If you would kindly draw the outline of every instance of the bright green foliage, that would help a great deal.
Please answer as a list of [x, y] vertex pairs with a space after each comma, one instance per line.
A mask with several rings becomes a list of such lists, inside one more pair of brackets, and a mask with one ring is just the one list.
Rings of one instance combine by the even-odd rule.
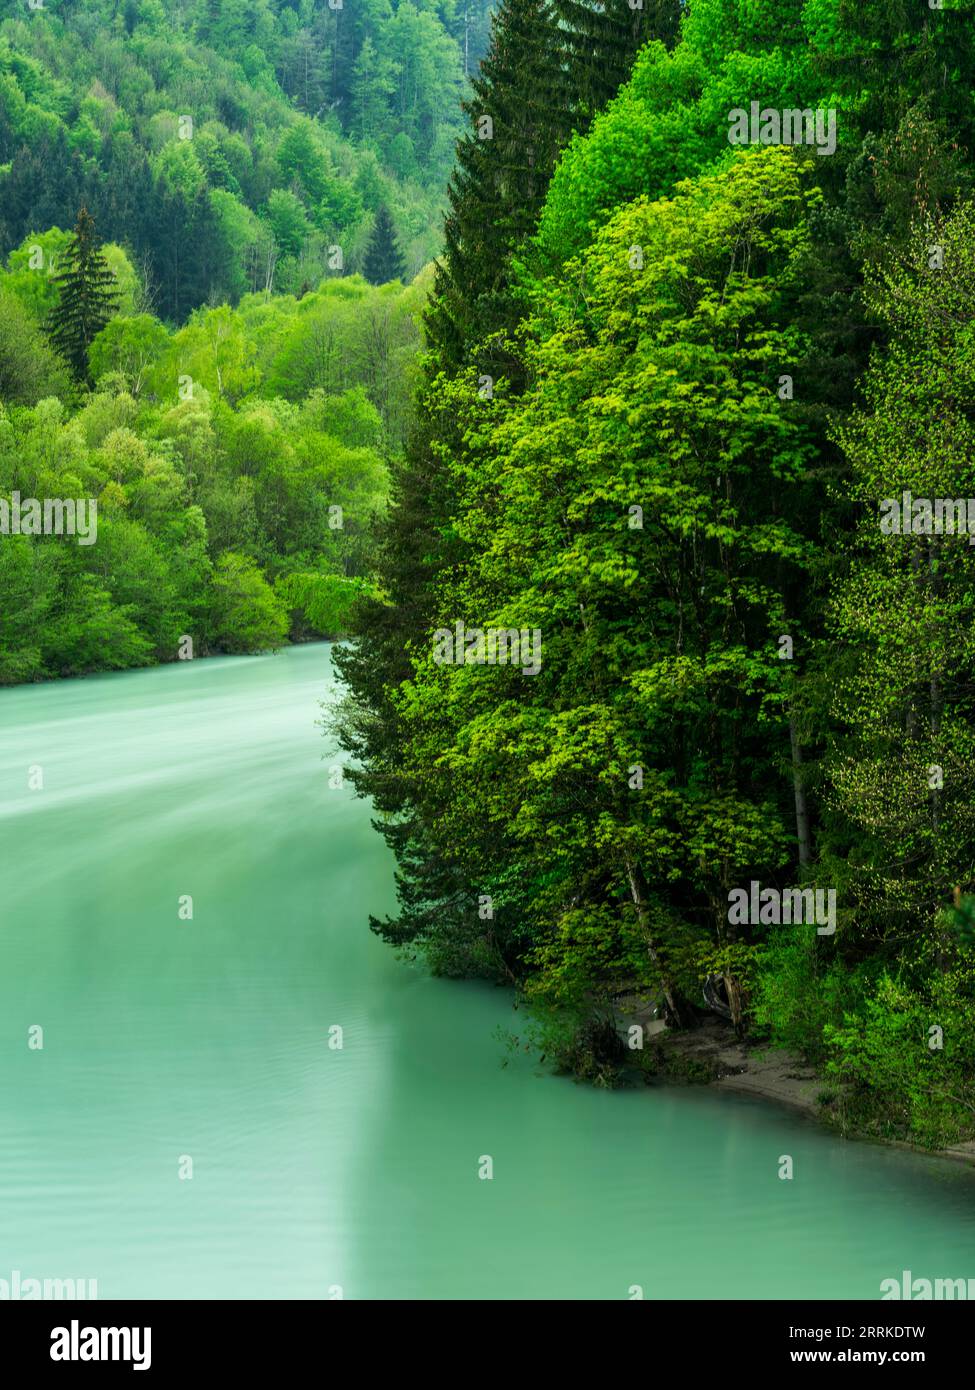
[[[784, 622], [788, 584], [808, 563], [801, 522], [810, 447], [799, 419], [777, 398], [776, 381], [803, 347], [785, 324], [806, 242], [807, 194], [791, 156], [774, 150], [742, 160], [730, 174], [687, 189], [675, 203], [633, 204], [607, 225], [589, 256], [539, 293], [528, 360], [534, 382], [520, 398], [486, 407], [469, 378], [441, 385], [466, 425], [466, 451], [451, 470], [460, 506], [453, 523], [472, 556], [461, 574], [441, 587], [430, 626], [538, 627], [545, 648], [542, 671], [531, 678], [503, 666], [438, 666], [432, 659], [432, 630], [414, 656], [415, 675], [398, 702], [413, 775], [445, 856], [464, 856], [494, 903], [493, 936], [519, 953], [519, 939], [542, 936], [545, 971], [555, 979], [578, 968], [564, 957], [612, 911], [643, 939], [646, 977], [660, 982], [661, 937], [735, 940], [727, 920], [727, 890], [752, 873], [774, 877], [788, 861], [791, 812], [776, 771], [788, 744], [777, 636]], [[642, 269], [632, 266], [633, 245], [643, 247]], [[629, 785], [636, 767], [643, 768], [641, 790]], [[441, 920], [456, 907], [449, 899], [438, 906]], [[476, 919], [476, 901], [458, 907]]]
[[370, 533], [388, 493], [388, 456], [398, 448], [407, 423], [411, 374], [418, 347], [423, 286], [373, 288], [356, 276], [328, 282], [303, 298], [250, 296], [240, 305], [199, 309], [175, 334], [146, 312], [112, 318], [90, 345], [89, 364], [98, 385], [72, 417], [61, 403], [70, 397], [68, 374], [50, 350], [19, 294], [6, 287], [24, 273], [17, 267], [0, 285], [0, 385], [12, 409], [0, 415], [0, 496], [94, 498], [98, 505], [97, 542], [85, 547], [68, 537], [0, 537], [0, 683], [177, 659], [182, 637], [192, 637], [195, 654], [263, 649], [294, 640], [344, 635], [354, 603], [374, 592], [375, 547]]
[[445, 255], [440, 265], [428, 326], [442, 366], [452, 371], [461, 365], [472, 342], [480, 343], [482, 372], [512, 371], [511, 357], [485, 346], [484, 339], [517, 323], [517, 303], [511, 291], [511, 254], [534, 229], [553, 169], [573, 130], [585, 129], [598, 106], [625, 78], [632, 56], [641, 40], [673, 38], [678, 8], [675, 0], [654, 0], [645, 10], [633, 11], [621, 0], [605, 10], [577, 0], [507, 0], [494, 14], [490, 48], [464, 107], [472, 128], [457, 145], [456, 166], [448, 194], [451, 209], [445, 224]]
[[813, 67], [802, 22], [803, 0], [759, 0], [746, 4], [721, 0], [699, 0], [683, 20], [681, 42], [670, 52], [661, 41], [649, 44], [639, 54], [630, 79], [585, 137], [577, 137], [559, 165], [540, 221], [539, 244], [547, 260], [556, 264], [581, 247], [613, 208], [633, 197], [668, 195], [680, 180], [730, 159], [728, 112], [757, 100], [764, 106], [809, 107], [830, 94]]
[[141, 314], [129, 318], [117, 317], [110, 322], [92, 343], [89, 356], [91, 374], [95, 382], [110, 373], [115, 373], [124, 381], [126, 388], [132, 396], [138, 398], [146, 387], [150, 373], [169, 350], [170, 337], [163, 325], [149, 314]]
[[[918, 106], [929, 114], [947, 140], [971, 149], [975, 125], [966, 94], [975, 79], [975, 54], [971, 40], [972, 0], [947, 0], [942, 10], [909, 0], [870, 0], [852, 5], [843, 0], [694, 0], [683, 20], [681, 42], [669, 53], [662, 44], [651, 44], [639, 54], [630, 80], [584, 138], [577, 137], [559, 167], [540, 224], [539, 245], [548, 263], [558, 263], [585, 243], [607, 214], [628, 197], [668, 194], [679, 180], [728, 160], [729, 112], [752, 104], [779, 109], [835, 108], [840, 154], [853, 156], [864, 140], [875, 141]], [[821, 175], [835, 182], [843, 160], [817, 159]]]
[[[31, 680], [43, 673], [43, 656], [39, 643], [40, 633], [48, 615], [56, 587], [55, 556], [51, 551], [33, 545], [26, 536], [6, 536], [0, 550], [0, 593], [4, 597], [0, 609], [0, 684], [13, 684]], [[0, 419], [0, 430], [6, 435], [6, 421]]]
[[59, 615], [53, 616], [44, 635], [48, 651], [45, 674], [66, 676], [107, 669], [121, 669], [151, 664], [154, 658], [151, 641], [140, 632], [131, 606], [114, 603], [111, 594], [99, 585], [92, 575], [67, 575]]
[[361, 578], [349, 578], [331, 573], [314, 572], [288, 574], [280, 579], [276, 586], [276, 593], [292, 613], [292, 624], [305, 622], [308, 632], [314, 635], [339, 636], [348, 631], [351, 612], [356, 604], [373, 592], [371, 584]]
[[0, 400], [15, 405], [32, 405], [47, 395], [67, 395], [71, 389], [70, 374], [62, 360], [56, 356], [42, 332], [18, 298], [9, 292], [4, 281], [0, 280]]
[[779, 1045], [822, 1066], [829, 1056], [826, 1027], [842, 1025], [845, 1016], [861, 1006], [873, 987], [879, 966], [868, 958], [854, 964], [841, 959], [819, 938], [784, 929], [774, 930], [760, 954], [751, 1003], [751, 1018], [758, 1033], [771, 1037]]
[[208, 626], [210, 639], [223, 650], [232, 653], [259, 651], [280, 646], [287, 636], [288, 618], [281, 601], [277, 598], [254, 561], [247, 556], [226, 551], [219, 559], [215, 567]]
[[975, 958], [967, 951], [948, 968], [932, 970], [930, 961], [921, 967], [915, 980], [907, 970], [897, 977], [886, 973], [858, 1011], [847, 1015], [841, 1025], [827, 1026], [824, 1034], [832, 1056], [826, 1073], [845, 1085], [838, 1109], [841, 1122], [885, 1137], [906, 1138], [937, 1149], [970, 1136], [975, 1108]]
[[71, 241], [71, 234], [55, 226], [43, 233], [28, 235], [18, 248], [12, 249], [7, 259], [7, 272], [3, 281], [5, 291], [16, 298], [39, 326], [46, 321], [57, 303], [58, 289], [54, 276], [63, 255]]
[[282, 255], [298, 256], [310, 234], [311, 226], [301, 199], [289, 191], [279, 189], [272, 192], [268, 200], [267, 216], [274, 240]]

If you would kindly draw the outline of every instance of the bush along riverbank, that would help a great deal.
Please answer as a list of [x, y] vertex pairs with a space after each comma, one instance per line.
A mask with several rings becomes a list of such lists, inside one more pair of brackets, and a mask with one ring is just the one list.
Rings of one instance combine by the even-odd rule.
[[555, 1072], [606, 1088], [656, 1083], [707, 1084], [796, 1107], [848, 1137], [871, 1138], [944, 1153], [975, 1162], [975, 1010], [971, 998], [971, 941], [975, 932], [975, 897], [957, 892], [955, 904], [938, 918], [940, 959], [924, 991], [906, 975], [876, 969], [848, 972], [813, 941], [782, 934], [755, 956], [755, 966], [742, 991], [743, 1022], [734, 1023], [718, 977], [706, 976], [696, 1006], [685, 994], [681, 1019], [674, 1019], [660, 987], [550, 1004], [529, 981], [521, 998], [528, 1018], [521, 1035], [506, 1038], [510, 1047], [533, 1049]]
[[645, 997], [632, 996], [617, 1000], [615, 1007], [600, 1012], [576, 1013], [529, 1011], [522, 1033], [499, 1030], [499, 1038], [509, 1052], [532, 1051], [549, 1071], [606, 1089], [663, 1085], [704, 1086], [791, 1108], [851, 1139], [870, 1139], [927, 1151], [975, 1165], [975, 1133], [954, 1109], [938, 1105], [937, 1085], [933, 1097], [918, 1086], [914, 1095], [925, 1095], [924, 1104], [898, 1112], [904, 1080], [884, 1093], [851, 1083], [838, 1065], [816, 1061], [760, 1036], [743, 1036], [724, 1018], [702, 1015], [695, 1026], [674, 1031], [661, 1019], [659, 1006]]

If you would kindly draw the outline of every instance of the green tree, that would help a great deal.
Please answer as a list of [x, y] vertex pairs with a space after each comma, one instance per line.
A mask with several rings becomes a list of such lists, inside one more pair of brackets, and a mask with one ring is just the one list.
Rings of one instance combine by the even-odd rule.
[[363, 269], [366, 279], [375, 285], [382, 285], [394, 280], [403, 280], [405, 265], [399, 246], [394, 223], [386, 205], [382, 204], [378, 209], [366, 254]]
[[641, 0], [638, 5], [627, 0], [610, 0], [606, 3], [595, 3], [591, 0], [553, 0], [554, 7], [561, 20], [566, 37], [566, 58], [570, 89], [575, 94], [577, 109], [586, 124], [605, 106], [629, 77], [637, 51], [650, 40], [659, 40], [671, 48], [676, 39], [683, 6], [680, 0]]
[[390, 128], [391, 116], [390, 106], [396, 83], [394, 62], [389, 58], [380, 58], [372, 39], [367, 36], [356, 59], [353, 71], [353, 131], [362, 142], [370, 141], [381, 147]]
[[54, 353], [46, 339], [19, 299], [8, 292], [5, 284], [0, 278], [0, 400], [11, 404], [32, 405], [45, 396], [54, 395], [65, 397], [70, 393], [71, 383], [64, 365]]
[[210, 650], [239, 653], [264, 651], [278, 647], [286, 640], [288, 628], [287, 612], [283, 603], [273, 592], [255, 562], [248, 557], [234, 552], [225, 552], [217, 561], [208, 620], [207, 643]]
[[941, 227], [924, 227], [902, 259], [869, 276], [870, 306], [888, 329], [889, 339], [873, 360], [864, 382], [865, 403], [838, 432], [851, 466], [847, 494], [861, 516], [844, 573], [835, 583], [827, 654], [831, 677], [833, 727], [828, 765], [832, 798], [855, 830], [848, 889], [857, 902], [858, 933], [875, 942], [927, 931], [958, 885], [970, 886], [975, 875], [975, 725], [971, 701], [975, 648], [975, 584], [972, 580], [967, 506], [963, 501], [961, 523], [955, 500], [975, 496], [975, 436], [969, 403], [975, 379], [975, 206], [963, 203]]
[[303, 195], [308, 205], [313, 206], [321, 202], [325, 195], [330, 172], [329, 162], [323, 148], [314, 123], [307, 119], [300, 119], [284, 134], [277, 151], [276, 162], [289, 187]]
[[[528, 355], [532, 383], [523, 394], [485, 407], [470, 376], [439, 385], [468, 445], [448, 467], [460, 503], [452, 523], [471, 558], [436, 581], [429, 627], [413, 648], [413, 675], [394, 696], [411, 795], [440, 856], [495, 904], [489, 937], [514, 967], [540, 960], [553, 987], [571, 964], [564, 954], [615, 913], [645, 946], [641, 985], [663, 988], [672, 1017], [684, 1017], [683, 997], [696, 995], [695, 957], [722, 975], [739, 1025], [753, 936], [729, 921], [729, 892], [751, 876], [770, 884], [795, 871], [798, 854], [784, 670], [776, 637], [790, 628], [789, 595], [803, 587], [816, 550], [803, 534], [813, 442], [801, 417], [783, 407], [775, 385], [802, 347], [791, 325], [816, 194], [803, 192], [795, 160], [783, 151], [756, 151], [723, 175], [685, 186], [679, 199], [625, 206], [604, 228], [587, 258], [538, 291]], [[506, 665], [438, 664], [433, 630], [453, 630], [458, 618], [471, 627], [539, 631], [543, 648], [541, 671], [530, 680]], [[440, 955], [452, 930], [468, 952], [477, 929], [476, 895], [451, 888], [435, 904], [425, 883], [423, 900], [406, 906], [391, 934], [425, 936], [434, 921]]]
[[293, 193], [276, 188], [270, 195], [267, 206], [267, 215], [275, 241], [282, 253], [296, 256], [300, 253], [312, 230], [301, 200]]
[[[517, 322], [517, 308], [510, 289], [510, 253], [533, 229], [554, 165], [573, 128], [573, 103], [564, 72], [564, 38], [549, 0], [505, 0], [493, 16], [490, 48], [472, 85], [473, 94], [463, 105], [471, 127], [457, 145], [455, 170], [448, 189], [449, 209], [444, 228], [445, 254], [439, 265], [427, 326], [443, 367], [456, 368], [464, 362], [470, 345]], [[499, 376], [506, 363], [491, 361], [483, 370]]]
[[0, 685], [14, 684], [35, 679], [45, 674], [41, 640], [57, 592], [58, 578], [54, 551], [34, 545], [26, 536], [4, 536], [0, 551]]
[[51, 314], [49, 330], [52, 342], [68, 364], [77, 381], [90, 383], [88, 351], [95, 338], [107, 324], [115, 311], [118, 295], [115, 277], [96, 243], [94, 222], [86, 207], [81, 208], [71, 240], [62, 255], [59, 269], [54, 277], [58, 290], [58, 301]]
[[152, 643], [139, 629], [131, 606], [117, 606], [106, 589], [100, 586], [95, 576], [80, 572], [68, 582], [58, 614], [42, 631], [45, 668], [52, 674], [63, 676], [83, 675], [98, 670], [122, 669], [151, 664], [153, 659]]
[[120, 317], [113, 319], [96, 335], [91, 344], [89, 356], [92, 379], [96, 382], [104, 375], [111, 372], [120, 373], [130, 393], [136, 398], [140, 395], [153, 368], [162, 358], [170, 347], [170, 337], [163, 325], [150, 314], [141, 314], [127, 318]]

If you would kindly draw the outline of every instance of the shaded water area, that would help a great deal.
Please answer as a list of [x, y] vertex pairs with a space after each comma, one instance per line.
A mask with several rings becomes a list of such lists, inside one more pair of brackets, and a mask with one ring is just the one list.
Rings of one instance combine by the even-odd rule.
[[[880, 1146], [842, 1142], [801, 1117], [758, 1102], [691, 1088], [603, 1093], [545, 1075], [526, 1054], [508, 1062], [496, 1030], [519, 1024], [505, 990], [438, 981], [399, 959], [368, 931], [367, 918], [393, 906], [393, 864], [364, 804], [328, 782], [333, 751], [316, 723], [334, 683], [327, 644], [262, 657], [219, 659], [0, 692], [0, 1277], [97, 1279], [98, 1297], [328, 1298], [339, 1286], [347, 1298], [567, 1297], [625, 1299], [638, 1284], [646, 1297], [878, 1297], [884, 1277], [975, 1277], [975, 1174], [966, 1168]], [[781, 1154], [794, 1157], [794, 1180], [778, 1179]], [[494, 1179], [478, 1179], [480, 1156], [492, 1156]], [[27, 1046], [32, 1026], [43, 1027], [43, 1050]], [[30, 768], [41, 768], [43, 789], [29, 789]], [[178, 915], [185, 896], [193, 897], [192, 921]]]

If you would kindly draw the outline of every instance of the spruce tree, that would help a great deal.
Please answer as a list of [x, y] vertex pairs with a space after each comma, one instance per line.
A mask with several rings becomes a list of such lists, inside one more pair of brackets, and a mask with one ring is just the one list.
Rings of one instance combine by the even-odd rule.
[[442, 373], [455, 377], [476, 354], [478, 371], [520, 382], [518, 364], [510, 354], [480, 346], [489, 335], [515, 328], [519, 316], [510, 287], [510, 254], [533, 229], [557, 156], [572, 132], [572, 100], [566, 84], [562, 37], [549, 0], [504, 0], [493, 17], [491, 45], [466, 107], [471, 132], [459, 142], [445, 226], [446, 254], [438, 266], [427, 322], [430, 353], [404, 460], [392, 467], [392, 505], [377, 534], [385, 602], [365, 600], [357, 615], [357, 642], [337, 652], [336, 661], [351, 693], [340, 731], [341, 742], [359, 766], [349, 772], [360, 795], [369, 796], [382, 817], [381, 829], [398, 860], [398, 916], [371, 924], [386, 939], [401, 944], [422, 938], [429, 946], [433, 930], [456, 944], [436, 968], [469, 974], [478, 948], [466, 923], [473, 890], [459, 856], [446, 853], [430, 829], [437, 812], [427, 804], [425, 783], [404, 762], [405, 743], [395, 691], [414, 674], [409, 654], [430, 629], [439, 576], [447, 569], [461, 573], [470, 561], [469, 544], [457, 535], [450, 520], [458, 500], [445, 458], [464, 451], [456, 411], [443, 390]]
[[456, 167], [447, 193], [450, 207], [444, 230], [446, 253], [436, 272], [435, 294], [426, 326], [444, 367], [454, 371], [464, 362], [467, 346], [518, 321], [510, 293], [510, 253], [533, 230], [557, 158], [573, 128], [573, 101], [566, 81], [564, 40], [550, 0], [506, 0], [493, 16], [490, 48], [472, 85], [474, 95], [463, 105], [472, 129], [457, 145]]
[[371, 284], [382, 285], [394, 280], [402, 280], [405, 272], [405, 263], [398, 244], [394, 223], [385, 204], [381, 204], [377, 211], [374, 225], [364, 262], [364, 275]]
[[580, 123], [587, 127], [595, 114], [610, 100], [629, 77], [637, 50], [651, 40], [660, 40], [670, 47], [676, 42], [683, 7], [681, 0], [553, 0], [554, 7], [563, 25], [567, 55], [567, 73]]
[[54, 276], [60, 297], [49, 319], [49, 337], [79, 382], [89, 383], [88, 350], [93, 340], [113, 316], [117, 303], [116, 279], [96, 243], [94, 220], [84, 205], [80, 210], [73, 236], [65, 251], [63, 268]]
[[[506, 0], [493, 15], [490, 48], [472, 85], [474, 94], [464, 105], [472, 129], [457, 145], [455, 170], [448, 191], [450, 209], [444, 228], [446, 255], [438, 266], [434, 297], [426, 326], [446, 368], [455, 370], [464, 362], [469, 345], [515, 325], [521, 313], [510, 286], [510, 253], [533, 233], [555, 164], [574, 131], [584, 132], [597, 112], [628, 78], [637, 49], [652, 38], [674, 42], [682, 9], [680, 0], [641, 0], [641, 9], [631, 9], [629, 0], [608, 0], [604, 6], [588, 0]], [[513, 364], [504, 358], [490, 363], [482, 352], [479, 361], [488, 374], [510, 373]]]

